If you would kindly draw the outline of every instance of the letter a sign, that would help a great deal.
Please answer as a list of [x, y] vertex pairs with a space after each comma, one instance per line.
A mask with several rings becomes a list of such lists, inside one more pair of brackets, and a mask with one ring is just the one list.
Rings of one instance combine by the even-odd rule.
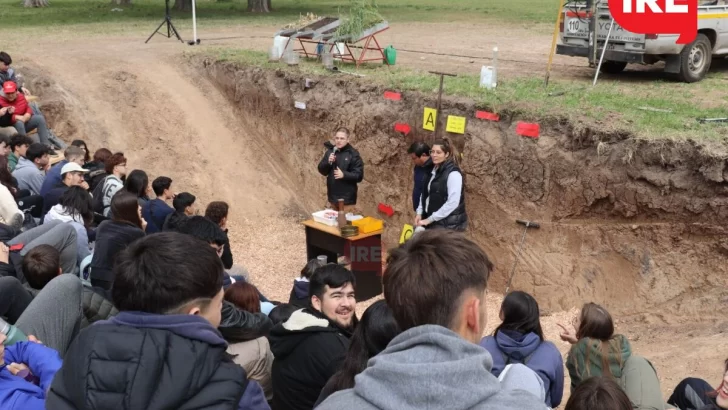
[[609, 10], [616, 23], [627, 31], [640, 34], [679, 34], [676, 44], [688, 44], [694, 41], [697, 35], [697, 1], [693, 0], [608, 0]]
[[423, 129], [431, 131], [435, 131], [435, 126], [437, 118], [437, 111], [438, 110], [426, 107], [424, 108], [423, 125]]

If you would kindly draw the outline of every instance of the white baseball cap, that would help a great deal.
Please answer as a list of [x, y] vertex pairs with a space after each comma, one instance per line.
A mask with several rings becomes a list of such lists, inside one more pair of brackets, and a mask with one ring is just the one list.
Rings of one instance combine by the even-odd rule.
[[61, 175], [63, 175], [69, 172], [75, 172], [73, 171], [85, 173], [89, 172], [89, 170], [83, 168], [78, 164], [74, 162], [69, 162], [62, 167], [61, 171]]

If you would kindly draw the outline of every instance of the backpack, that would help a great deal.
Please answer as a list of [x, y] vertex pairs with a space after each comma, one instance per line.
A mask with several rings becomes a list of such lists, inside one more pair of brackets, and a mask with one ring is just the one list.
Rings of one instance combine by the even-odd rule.
[[93, 203], [93, 209], [95, 213], [103, 215], [104, 211], [103, 196], [103, 191], [106, 181], [109, 176], [105, 176], [104, 179], [97, 184], [92, 193]]

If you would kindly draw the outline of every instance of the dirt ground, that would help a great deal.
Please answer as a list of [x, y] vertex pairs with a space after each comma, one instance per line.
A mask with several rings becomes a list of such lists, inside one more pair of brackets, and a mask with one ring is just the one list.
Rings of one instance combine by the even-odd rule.
[[[726, 302], [723, 255], [716, 250], [717, 237], [726, 232], [709, 230], [711, 221], [725, 221], [726, 207], [718, 192], [724, 188], [722, 169], [696, 166], [702, 158], [685, 148], [651, 149], [616, 140], [611, 154], [595, 160], [596, 147], [553, 132], [533, 147], [502, 138], [501, 130], [480, 128], [462, 144], [474, 154], [468, 158], [475, 187], [470, 193], [483, 203], [471, 208], [474, 235], [499, 264], [493, 287], [502, 290], [520, 232], [511, 220], [523, 213], [546, 222], [546, 229], [529, 236], [515, 285], [533, 292], [542, 303], [545, 334], [566, 353], [569, 345], [559, 341], [557, 323], [568, 323], [582, 301], [598, 300], [615, 312], [618, 331], [629, 336], [635, 351], [649, 358], [658, 370], [665, 395], [685, 376], [698, 376], [717, 383], [728, 351], [722, 345], [728, 324], [718, 314]], [[211, 200], [225, 200], [233, 205], [230, 226], [234, 258], [249, 269], [253, 280], [271, 299], [286, 300], [293, 280], [305, 261], [304, 235], [296, 222], [323, 202], [323, 179], [316, 176], [313, 162], [331, 124], [342, 119], [319, 112], [320, 118], [305, 117], [284, 108], [279, 121], [276, 102], [249, 88], [253, 82], [230, 83], [237, 88], [222, 90], [213, 72], [190, 66], [178, 56], [190, 47], [158, 36], [145, 46], [143, 33], [114, 38], [61, 36], [36, 38], [19, 49], [7, 48], [38, 94], [55, 130], [64, 139], [84, 138], [92, 149], [103, 146], [126, 152], [131, 169], [142, 168], [153, 177], [164, 174], [174, 179], [173, 189], [196, 194], [201, 208]], [[487, 59], [411, 53], [407, 50], [489, 57], [493, 46], [499, 46], [500, 72], [503, 76], [544, 73], [550, 38], [548, 31], [509, 26], [507, 39], [502, 36], [504, 27], [481, 24], [399, 24], [383, 37], [383, 44], [395, 44], [400, 51], [397, 64], [431, 70], [477, 73]], [[360, 188], [370, 205], [386, 201], [406, 210], [410, 176], [407, 156], [383, 151], [405, 148], [406, 141], [393, 139], [385, 131], [387, 116], [351, 119], [352, 128], [372, 131], [372, 138], [356, 141], [360, 150], [368, 155], [367, 165], [372, 171]], [[275, 26], [217, 28], [200, 32], [203, 47], [221, 45], [267, 50]], [[356, 96], [371, 91], [346, 83], [347, 90], [327, 104], [351, 103], [355, 109], [386, 111], [388, 107]], [[556, 56], [554, 77], [587, 77], [592, 73], [582, 61]], [[624, 156], [647, 151], [637, 166], [602, 173]], [[496, 325], [501, 295], [493, 291], [488, 300], [490, 330]], [[660, 160], [683, 175], [660, 174]], [[399, 226], [412, 216], [402, 212], [392, 225]], [[293, 97], [274, 84], [279, 99]], [[523, 153], [530, 159], [519, 163], [512, 158]], [[386, 188], [380, 179], [395, 171]], [[721, 173], [710, 183], [702, 174]], [[579, 175], [589, 162], [588, 177]], [[7, 33], [8, 43], [13, 44], [14, 33]], [[310, 163], [311, 169], [290, 167]], [[682, 154], [695, 156], [682, 163]]]

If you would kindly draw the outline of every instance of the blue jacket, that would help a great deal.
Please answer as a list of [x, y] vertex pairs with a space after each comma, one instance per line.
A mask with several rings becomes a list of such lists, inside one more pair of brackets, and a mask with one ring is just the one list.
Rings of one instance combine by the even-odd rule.
[[58, 163], [53, 166], [47, 173], [40, 190], [40, 195], [44, 196], [52, 189], [58, 186], [62, 182], [61, 173], [62, 167], [69, 162], [64, 159]]
[[420, 203], [422, 193], [424, 185], [424, 179], [427, 172], [426, 166], [415, 166], [413, 171], [414, 175], [414, 183], [412, 199], [413, 203], [413, 207], [414, 211], [416, 211]]
[[[40, 344], [31, 342], [19, 342], [5, 348], [4, 361], [0, 368], [0, 402], [3, 410], [44, 410], [46, 393], [57, 371], [61, 368], [62, 360], [57, 351]], [[40, 379], [40, 387], [33, 384], [11, 374], [5, 365], [13, 362], [26, 364], [34, 375]]]
[[149, 201], [142, 207], [142, 215], [148, 224], [146, 229], [146, 233], [149, 234], [161, 232], [164, 222], [168, 215], [174, 212], [174, 209], [168, 205], [162, 200], [157, 198]]
[[552, 408], [557, 407], [562, 401], [564, 386], [564, 366], [561, 354], [553, 343], [541, 340], [535, 333], [522, 334], [518, 332], [509, 330], [503, 330], [498, 332], [495, 337], [489, 336], [482, 339], [480, 345], [487, 349], [493, 358], [493, 366], [491, 371], [497, 378], [506, 366], [506, 357], [510, 356], [510, 363], [523, 363], [524, 359], [528, 358], [525, 365], [536, 372], [543, 380], [546, 393], [546, 404]]

